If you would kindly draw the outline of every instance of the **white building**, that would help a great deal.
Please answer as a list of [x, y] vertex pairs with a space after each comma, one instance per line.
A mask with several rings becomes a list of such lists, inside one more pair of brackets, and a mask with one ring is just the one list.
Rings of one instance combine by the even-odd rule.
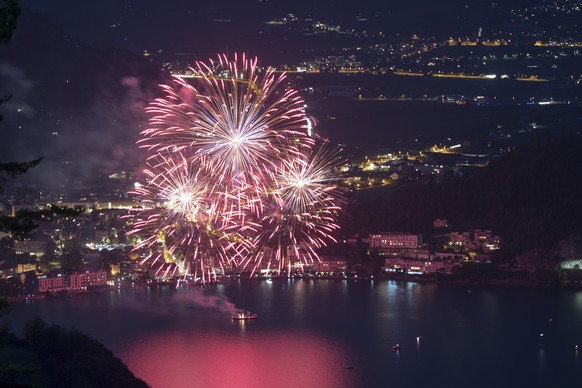
[[369, 245], [370, 249], [396, 248], [407, 249], [414, 249], [419, 248], [422, 243], [422, 235], [418, 234], [392, 233], [378, 233], [376, 234], [371, 234], [369, 237]]
[[399, 258], [387, 258], [385, 261], [385, 265], [383, 269], [385, 272], [398, 273], [404, 273], [414, 275], [429, 274], [441, 272], [442, 273], [451, 273], [454, 267], [460, 267], [461, 264], [453, 262], [422, 260]]
[[347, 269], [347, 262], [344, 258], [332, 256], [327, 257], [322, 257], [320, 261], [315, 262], [313, 265], [313, 271], [319, 273], [345, 273]]

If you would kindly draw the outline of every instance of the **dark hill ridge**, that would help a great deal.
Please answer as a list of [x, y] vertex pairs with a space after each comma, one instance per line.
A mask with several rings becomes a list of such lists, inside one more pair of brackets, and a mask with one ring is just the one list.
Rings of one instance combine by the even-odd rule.
[[19, 339], [5, 329], [0, 334], [3, 345], [0, 349], [0, 386], [22, 387], [27, 386], [38, 386], [66, 388], [81, 387], [109, 387], [142, 388], [149, 387], [146, 383], [137, 377], [109, 350], [100, 343], [89, 336], [74, 329], [65, 329], [56, 325], [49, 325], [38, 318], [25, 324], [23, 339]]
[[490, 229], [503, 236], [504, 242], [499, 258], [504, 261], [509, 261], [530, 250], [537, 249], [555, 251], [559, 243], [572, 235], [582, 231], [582, 145], [580, 137], [568, 136], [530, 143], [493, 162], [489, 167], [475, 171], [472, 176], [461, 179], [449, 177], [441, 183], [432, 185], [412, 184], [398, 188], [384, 196], [361, 200], [357, 199], [347, 207], [343, 225], [345, 234], [359, 233], [364, 235], [372, 231], [389, 230], [427, 233], [431, 231], [433, 219], [447, 218], [454, 231], [472, 228], [483, 228]]

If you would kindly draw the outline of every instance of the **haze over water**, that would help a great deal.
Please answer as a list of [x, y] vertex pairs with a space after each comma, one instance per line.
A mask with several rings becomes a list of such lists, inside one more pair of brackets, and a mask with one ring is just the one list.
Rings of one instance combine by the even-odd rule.
[[[67, 327], [74, 326], [101, 341], [126, 363], [134, 373], [155, 388], [191, 387], [417, 387], [430, 385], [437, 387], [579, 387], [582, 383], [582, 360], [574, 345], [582, 345], [582, 292], [531, 288], [488, 288], [448, 287], [429, 284], [401, 283], [389, 281], [276, 280], [272, 282], [246, 281], [203, 288], [135, 290], [66, 298], [48, 299], [14, 305], [7, 318], [17, 332], [24, 321], [35, 316]], [[258, 321], [232, 322], [227, 311], [232, 307], [229, 303], [260, 314]], [[398, 353], [391, 348], [396, 343], [402, 348]]]

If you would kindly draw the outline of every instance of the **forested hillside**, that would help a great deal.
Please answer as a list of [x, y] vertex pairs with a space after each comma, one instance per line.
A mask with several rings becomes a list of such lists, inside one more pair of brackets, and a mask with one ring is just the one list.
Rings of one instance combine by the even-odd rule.
[[402, 186], [382, 195], [360, 194], [347, 205], [343, 215], [342, 224], [344, 235], [355, 234], [365, 235], [373, 231], [429, 232], [432, 228], [432, 221], [437, 218], [447, 218], [452, 231], [473, 228], [487, 228], [502, 236], [504, 240], [503, 248], [498, 258], [507, 262], [517, 255], [534, 248], [551, 249], [562, 240], [575, 233], [582, 231], [582, 141], [578, 136], [571, 136], [552, 138], [532, 142], [494, 161], [487, 168], [479, 169], [469, 176], [461, 178], [449, 176], [439, 184], [411, 184]]

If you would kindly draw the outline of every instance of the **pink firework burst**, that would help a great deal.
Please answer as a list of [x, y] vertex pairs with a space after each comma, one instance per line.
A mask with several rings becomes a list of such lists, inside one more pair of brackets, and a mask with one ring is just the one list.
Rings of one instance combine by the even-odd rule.
[[299, 148], [311, 146], [312, 140], [306, 134], [307, 122], [305, 118], [303, 101], [295, 90], [284, 88], [285, 74], [276, 75], [273, 68], [258, 69], [256, 59], [247, 59], [244, 55], [231, 61], [220, 55], [216, 61], [197, 62], [190, 69], [191, 75], [187, 77], [176, 77], [174, 84], [163, 86], [167, 94], [167, 98], [154, 101], [146, 110], [153, 115], [149, 128], [142, 132], [143, 138], [139, 143], [154, 153], [187, 149], [192, 163], [204, 165], [210, 172], [208, 179], [212, 186], [229, 193], [238, 202], [243, 200], [236, 194], [243, 194], [249, 184], [256, 189], [244, 196], [254, 205], [259, 206], [266, 187], [265, 173], [275, 168], [279, 160], [295, 157], [299, 154]]
[[226, 265], [236, 265], [237, 261], [246, 250], [248, 245], [239, 233], [249, 226], [240, 226], [238, 211], [224, 208], [224, 201], [221, 195], [209, 189], [208, 184], [203, 178], [204, 172], [189, 162], [180, 152], [169, 156], [158, 155], [156, 159], [150, 159], [151, 167], [145, 172], [149, 179], [147, 185], [137, 189], [135, 193], [141, 197], [145, 207], [130, 233], [144, 237], [136, 246], [137, 251], [146, 252], [141, 264], [148, 263], [156, 269], [155, 273], [167, 277], [189, 273], [193, 263], [196, 273], [199, 269], [203, 277], [208, 274], [207, 268], [222, 268]]
[[132, 233], [143, 237], [135, 249], [146, 253], [142, 262], [155, 266], [159, 274], [166, 276], [193, 272], [208, 276], [217, 268], [235, 267], [255, 271], [266, 265], [276, 270], [290, 269], [292, 263], [306, 264], [318, 259], [316, 250], [334, 240], [333, 233], [338, 227], [336, 222], [341, 196], [336, 186], [339, 152], [326, 144], [316, 149], [312, 138], [306, 135], [307, 125], [303, 102], [296, 91], [285, 87], [285, 74], [278, 74], [271, 68], [259, 68], [256, 60], [236, 55], [232, 61], [223, 55], [216, 60], [195, 63], [190, 69], [190, 75], [175, 77], [173, 84], [162, 86], [167, 96], [153, 101], [147, 109], [151, 116], [149, 128], [143, 131], [139, 145], [149, 151], [147, 176], [148, 183], [136, 191], [146, 205], [140, 213]]

